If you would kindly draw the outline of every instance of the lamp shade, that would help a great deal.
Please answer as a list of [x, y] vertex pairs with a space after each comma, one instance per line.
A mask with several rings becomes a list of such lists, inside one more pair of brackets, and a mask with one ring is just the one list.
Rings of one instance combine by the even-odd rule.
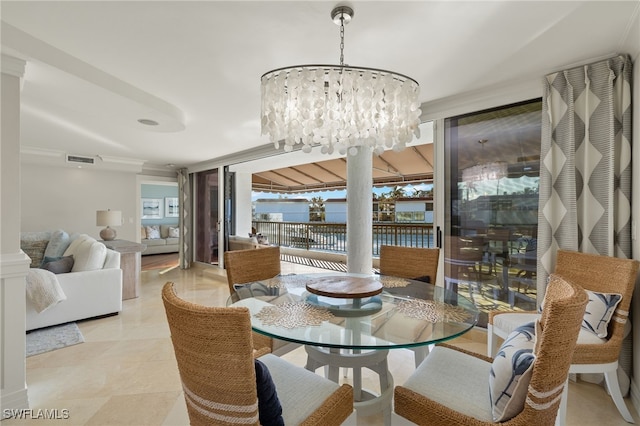
[[118, 226], [122, 224], [122, 216], [121, 211], [105, 210], [100, 210], [96, 212], [96, 226]]

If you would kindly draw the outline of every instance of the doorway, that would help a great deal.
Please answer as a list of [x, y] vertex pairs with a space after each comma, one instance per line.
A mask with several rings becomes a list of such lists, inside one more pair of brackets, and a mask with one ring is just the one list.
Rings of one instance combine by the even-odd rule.
[[196, 184], [195, 193], [195, 201], [196, 205], [195, 212], [195, 261], [210, 264], [219, 264], [219, 231], [220, 227], [219, 190], [219, 173], [218, 169], [214, 169], [201, 172], [195, 173], [195, 180]]

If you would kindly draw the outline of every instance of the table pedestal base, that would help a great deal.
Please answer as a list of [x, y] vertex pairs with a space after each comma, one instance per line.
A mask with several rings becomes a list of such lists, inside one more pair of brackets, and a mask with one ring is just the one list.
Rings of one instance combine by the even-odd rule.
[[[363, 352], [355, 350], [345, 353], [336, 348], [327, 348], [312, 346], [305, 346], [308, 357], [305, 369], [313, 371], [320, 367], [327, 367], [327, 378], [337, 383], [339, 382], [339, 371], [340, 367], [353, 369], [354, 406], [358, 416], [368, 416], [382, 412], [385, 426], [391, 424], [392, 399], [393, 395], [393, 379], [388, 369], [387, 360], [388, 350], [374, 350]], [[380, 383], [381, 394], [377, 395], [371, 392], [362, 389], [362, 368], [367, 368], [378, 374]]]

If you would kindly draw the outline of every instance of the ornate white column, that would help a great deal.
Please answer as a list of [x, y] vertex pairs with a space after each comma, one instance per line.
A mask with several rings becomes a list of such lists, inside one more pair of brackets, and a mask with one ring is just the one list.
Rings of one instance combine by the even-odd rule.
[[347, 155], [347, 271], [352, 273], [372, 274], [372, 185], [373, 181], [372, 172], [372, 150], [367, 147], [358, 147], [357, 155]]
[[28, 408], [28, 399], [26, 381], [25, 338], [25, 280], [31, 260], [20, 250], [20, 100], [21, 79], [24, 74], [25, 61], [2, 54], [1, 61], [1, 79], [0, 83], [1, 105], [0, 126], [1, 130], [0, 159], [0, 204], [2, 208], [0, 216], [0, 394], [0, 405], [3, 418], [7, 409], [19, 409]]

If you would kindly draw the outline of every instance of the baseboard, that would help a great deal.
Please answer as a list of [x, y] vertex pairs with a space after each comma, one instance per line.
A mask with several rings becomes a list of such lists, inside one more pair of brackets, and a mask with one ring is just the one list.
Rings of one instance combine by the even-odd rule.
[[15, 410], [24, 410], [29, 408], [27, 388], [7, 394], [3, 389], [1, 397], [0, 395], [0, 407], [2, 407], [2, 411], [0, 414], [0, 419], [12, 418], [17, 416], [11, 414]]

